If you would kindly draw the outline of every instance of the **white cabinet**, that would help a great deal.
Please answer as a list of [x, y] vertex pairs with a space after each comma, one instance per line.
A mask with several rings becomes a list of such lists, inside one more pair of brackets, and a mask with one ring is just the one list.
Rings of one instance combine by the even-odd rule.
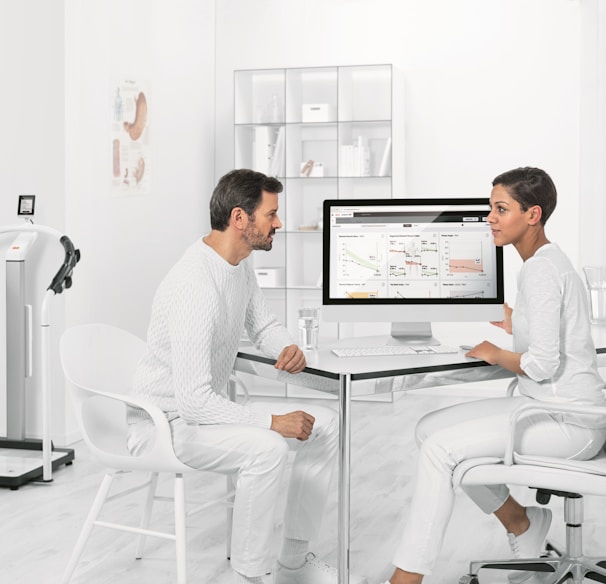
[[[254, 252], [253, 260], [270, 306], [288, 327], [293, 337], [297, 339], [297, 309], [301, 306], [321, 306], [322, 234], [322, 202], [328, 198], [388, 198], [399, 195], [394, 192], [395, 178], [403, 186], [403, 100], [391, 65], [374, 65], [252, 70], [239, 70], [234, 73], [235, 168], [250, 168], [278, 177], [284, 185], [279, 212], [284, 227], [276, 235], [272, 252]], [[320, 322], [320, 339], [335, 338], [339, 335], [337, 324]]]

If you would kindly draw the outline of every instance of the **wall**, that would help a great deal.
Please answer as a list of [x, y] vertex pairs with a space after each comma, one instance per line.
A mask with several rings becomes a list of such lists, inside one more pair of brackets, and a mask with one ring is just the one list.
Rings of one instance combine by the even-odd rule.
[[[600, 0], [308, 0], [301, 2], [278, 0], [68, 0], [6, 0], [0, 5], [0, 48], [2, 52], [0, 106], [5, 114], [0, 142], [0, 223], [13, 223], [18, 193], [38, 194], [36, 221], [65, 231], [82, 251], [82, 261], [75, 273], [74, 286], [53, 308], [55, 338], [66, 325], [92, 321], [110, 322], [144, 335], [153, 293], [161, 277], [189, 243], [208, 229], [207, 200], [216, 178], [233, 166], [233, 69], [393, 62], [402, 72], [407, 86], [401, 104], [406, 118], [405, 195], [442, 194], [487, 195], [491, 178], [501, 170], [521, 164], [541, 165], [553, 174], [562, 197], [548, 230], [579, 266], [586, 261], [606, 263], [604, 178], [606, 9]], [[150, 120], [153, 177], [149, 196], [112, 197], [109, 116], [113, 78], [132, 77], [151, 82]], [[53, 437], [58, 445], [69, 442], [74, 428], [59, 378], [54, 381]], [[51, 256], [35, 260], [53, 271], [57, 256], [50, 245], [39, 249]], [[514, 254], [506, 258], [512, 272], [518, 268]], [[38, 392], [30, 388], [34, 412]]]
[[[64, 229], [65, 193], [64, 144], [65, 140], [64, 89], [64, 30], [62, 2], [51, 3], [44, 0], [3, 1], [0, 7], [0, 43], [2, 87], [0, 94], [0, 110], [3, 114], [0, 138], [0, 226], [17, 225], [23, 221], [17, 214], [18, 194], [36, 194], [36, 223], [50, 226], [60, 231]], [[45, 290], [64, 259], [61, 245], [51, 237], [40, 234], [27, 261], [26, 283], [28, 291], [26, 302], [34, 307], [34, 376], [26, 380], [26, 436], [35, 436], [41, 426], [39, 313]], [[56, 364], [58, 339], [65, 316], [64, 296], [58, 296], [50, 303], [52, 360]], [[0, 335], [0, 436], [6, 436], [6, 339], [4, 333]], [[50, 382], [53, 392], [53, 418], [60, 427], [64, 418], [65, 404], [61, 372], [54, 366]], [[4, 257], [8, 248], [18, 233], [0, 235], [0, 255], [2, 262], [0, 273], [0, 331], [6, 330]]]
[[[188, 245], [208, 229], [208, 196], [214, 185], [214, 0], [110, 0], [102, 3], [81, 0], [67, 3], [67, 166], [66, 223], [72, 239], [82, 252], [67, 312], [67, 325], [96, 321], [118, 325], [144, 337], [146, 332], [153, 295], [160, 280]], [[110, 127], [114, 80], [132, 79], [150, 84], [148, 100], [148, 126], [151, 154], [146, 170], [151, 172], [150, 194], [130, 196], [114, 196], [111, 189], [112, 158]]]
[[[75, 240], [82, 249], [82, 260], [68, 313], [68, 323], [98, 320], [122, 326], [139, 334], [145, 334], [152, 296], [160, 279], [185, 248], [207, 228], [207, 197], [214, 184], [213, 138], [214, 134], [214, 2], [193, 0], [162, 1], [134, 0], [114, 0], [107, 2], [80, 2], [68, 4], [68, 38], [70, 42], [67, 61], [70, 104], [68, 118], [68, 165], [67, 222]], [[110, 189], [111, 169], [110, 110], [114, 93], [112, 82], [117, 79], [133, 79], [150, 83], [148, 125], [151, 154], [149, 164], [151, 187], [149, 195], [115, 196]]]
[[582, 0], [581, 5], [582, 14], [581, 29], [582, 52], [581, 59], [581, 125], [579, 205], [580, 247], [580, 255], [581, 265], [606, 265], [606, 232], [604, 225], [606, 214], [606, 3], [600, 0]]
[[[552, 175], [561, 194], [557, 213], [550, 221], [548, 232], [577, 263], [579, 259], [578, 196], [579, 177], [580, 3], [567, 0], [383, 0], [309, 0], [301, 4], [274, 0], [223, 0], [217, 4], [217, 92], [223, 99], [217, 102], [217, 125], [229, 127], [233, 120], [233, 69], [391, 63], [403, 73], [406, 90], [399, 102], [406, 118], [405, 159], [393, 163], [406, 166], [406, 185], [401, 195], [456, 195], [489, 196], [491, 179], [502, 171], [522, 164], [543, 167]], [[233, 136], [229, 131], [217, 135], [217, 176], [233, 164]], [[515, 273], [519, 267], [517, 253], [506, 249], [508, 300], [515, 300]]]
[[[214, 185], [214, 17], [215, 0], [111, 0], [106, 2], [26, 0], [5, 1], [0, 8], [0, 48], [6, 57], [2, 62], [3, 89], [0, 98], [4, 119], [0, 138], [1, 224], [16, 222], [17, 194], [35, 193], [37, 197], [35, 221], [66, 232], [81, 251], [83, 258], [74, 273], [74, 286], [52, 305], [53, 392], [52, 433], [56, 445], [67, 444], [77, 437], [70, 404], [66, 400], [57, 351], [59, 336], [65, 326], [94, 321], [112, 323], [144, 336], [153, 294], [162, 276], [188, 245], [208, 229], [207, 197]], [[110, 132], [112, 81], [132, 78], [150, 83], [151, 190], [148, 195], [115, 197], [110, 187], [112, 165]], [[30, 286], [41, 297], [62, 259], [62, 249], [54, 250], [52, 245], [38, 245], [32, 260]], [[27, 383], [27, 435], [39, 437], [39, 376]], [[4, 421], [5, 389], [0, 386], [0, 435]], [[1, 255], [12, 238], [0, 238]], [[5, 368], [4, 345], [0, 364]]]

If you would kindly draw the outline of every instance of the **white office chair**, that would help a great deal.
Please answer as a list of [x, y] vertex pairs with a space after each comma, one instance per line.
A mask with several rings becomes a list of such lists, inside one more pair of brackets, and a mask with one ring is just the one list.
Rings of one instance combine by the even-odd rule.
[[513, 446], [516, 424], [522, 414], [537, 410], [556, 412], [583, 413], [606, 416], [606, 407], [537, 402], [523, 404], [511, 414], [508, 441], [504, 459], [491, 458], [487, 457], [467, 460], [456, 467], [453, 479], [454, 486], [505, 484], [526, 486], [537, 489], [537, 501], [541, 504], [546, 504], [552, 495], [564, 497], [564, 518], [566, 525], [566, 548], [563, 553], [548, 544], [549, 555], [538, 558], [507, 560], [471, 561], [469, 572], [460, 579], [460, 584], [479, 584], [478, 571], [484, 568], [507, 570], [523, 570], [542, 572], [542, 583], [558, 584], [568, 581], [578, 584], [583, 583], [584, 579], [606, 583], [606, 553], [601, 559], [583, 556], [582, 545], [583, 495], [595, 495], [606, 496], [606, 454], [604, 447], [597, 456], [587, 461], [580, 461], [556, 458], [520, 455], [514, 452]]
[[[197, 471], [178, 460], [173, 449], [169, 425], [163, 412], [151, 403], [137, 397], [125, 395], [131, 384], [136, 367], [145, 350], [145, 342], [135, 335], [115, 327], [101, 324], [90, 324], [70, 328], [63, 334], [60, 344], [61, 361], [66, 378], [72, 385], [72, 396], [79, 428], [92, 455], [108, 468], [85, 522], [61, 581], [65, 583], [69, 582], [93, 527], [99, 526], [140, 534], [135, 557], [141, 558], [146, 535], [173, 540], [176, 546], [177, 583], [186, 583], [186, 570], [184, 474]], [[174, 509], [175, 531], [171, 533], [149, 530], [153, 501], [168, 498], [155, 496], [159, 471], [174, 473]], [[98, 517], [105, 502], [127, 495], [147, 487], [144, 507], [139, 527], [101, 521]], [[127, 403], [147, 411], [155, 426], [155, 440], [141, 455], [133, 456], [126, 449], [127, 432], [126, 413]], [[151, 473], [149, 479], [141, 485], [108, 496], [113, 480], [123, 472], [144, 471]], [[232, 509], [228, 508], [227, 524], [228, 528], [227, 549], [229, 558], [230, 548]], [[227, 493], [227, 505], [233, 500], [233, 493]], [[197, 512], [217, 501], [211, 501], [198, 508]], [[233, 479], [228, 476], [228, 486]]]

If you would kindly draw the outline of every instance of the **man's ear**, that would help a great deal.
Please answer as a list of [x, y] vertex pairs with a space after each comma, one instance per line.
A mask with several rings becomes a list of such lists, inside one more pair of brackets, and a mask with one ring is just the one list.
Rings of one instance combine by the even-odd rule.
[[243, 209], [239, 207], [236, 207], [232, 209], [230, 216], [230, 222], [233, 227], [242, 231], [246, 225], [245, 217], [247, 219], [247, 215]]
[[541, 219], [542, 215], [542, 208], [538, 205], [534, 206], [530, 208], [530, 213], [529, 224], [531, 225], [535, 225], [539, 223]]

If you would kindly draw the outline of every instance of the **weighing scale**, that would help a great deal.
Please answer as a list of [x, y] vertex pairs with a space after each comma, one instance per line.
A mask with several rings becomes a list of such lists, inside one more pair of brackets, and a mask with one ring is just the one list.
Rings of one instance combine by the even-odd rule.
[[[49, 306], [51, 298], [70, 287], [72, 272], [80, 258], [80, 251], [75, 249], [69, 237], [49, 227], [37, 225], [26, 219], [25, 223], [18, 225], [0, 226], [0, 235], [13, 232], [19, 234], [6, 253], [6, 271], [7, 433], [6, 438], [0, 438], [0, 485], [16, 490], [23, 484], [33, 480], [47, 483], [52, 482], [52, 471], [63, 464], [71, 464], [74, 458], [74, 449], [54, 448], [50, 438], [50, 329]], [[49, 235], [62, 245], [65, 253], [64, 260], [47, 289], [42, 302], [40, 315], [41, 325], [41, 385], [42, 439], [25, 439], [25, 379], [33, 375], [33, 319], [32, 306], [25, 303], [25, 264], [27, 257], [40, 232]], [[19, 215], [33, 215], [35, 199], [33, 195], [19, 197]]]

